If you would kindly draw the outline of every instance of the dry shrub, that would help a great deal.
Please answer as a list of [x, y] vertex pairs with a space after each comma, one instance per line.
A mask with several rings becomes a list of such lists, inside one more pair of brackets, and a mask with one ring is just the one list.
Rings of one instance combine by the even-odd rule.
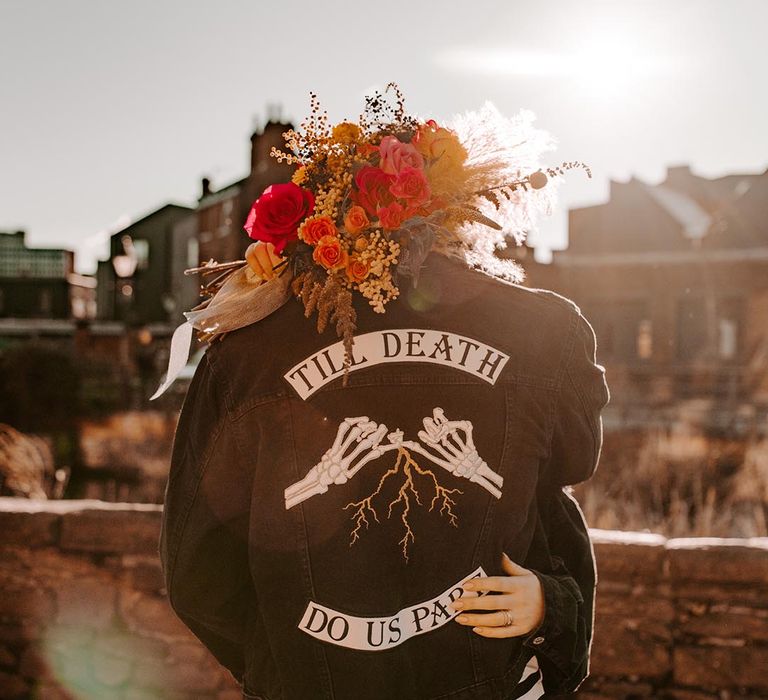
[[606, 433], [603, 453], [598, 471], [591, 480], [575, 489], [590, 526], [595, 528], [653, 531], [672, 537], [693, 536], [747, 537], [768, 536], [768, 439], [755, 437], [739, 439], [680, 430], [651, 429], [644, 431], [621, 431]]

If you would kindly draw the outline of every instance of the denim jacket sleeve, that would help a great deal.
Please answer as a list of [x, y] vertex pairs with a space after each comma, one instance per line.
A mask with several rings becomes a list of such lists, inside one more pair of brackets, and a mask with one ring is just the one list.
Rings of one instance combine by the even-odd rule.
[[575, 320], [575, 327], [561, 376], [561, 387], [554, 422], [549, 463], [549, 477], [553, 485], [563, 486], [576, 484], [587, 480], [592, 476], [597, 466], [602, 445], [602, 425], [601, 412], [609, 400], [610, 395], [605, 379], [605, 368], [596, 362], [596, 340], [594, 331], [584, 316], [579, 313]]
[[546, 535], [552, 566], [548, 573], [534, 571], [541, 583], [545, 601], [545, 615], [541, 625], [528, 636], [524, 643], [533, 650], [541, 667], [544, 687], [548, 695], [573, 692], [588, 675], [593, 626], [596, 577], [594, 554], [583, 514], [567, 486], [589, 479], [596, 469], [602, 445], [602, 424], [600, 415], [609, 398], [603, 368], [596, 363], [595, 333], [581, 313], [576, 319], [573, 340], [563, 371], [561, 388], [554, 424], [550, 459], [544, 470], [538, 505]]
[[218, 383], [208, 356], [210, 350], [203, 357], [188, 390], [176, 432], [161, 524], [159, 551], [169, 603], [176, 614], [238, 682], [242, 682], [247, 623], [255, 598], [249, 573], [247, 541], [250, 487], [238, 467], [242, 462], [237, 453], [237, 442], [232, 432]]
[[527, 636], [524, 642], [536, 655], [541, 668], [544, 688], [550, 695], [575, 691], [588, 674], [594, 615], [594, 600], [596, 581], [593, 550], [581, 511], [572, 496], [561, 489], [552, 494], [548, 509], [550, 555], [553, 564], [551, 573], [545, 574], [534, 570], [541, 583], [545, 601], [545, 616], [539, 627]]

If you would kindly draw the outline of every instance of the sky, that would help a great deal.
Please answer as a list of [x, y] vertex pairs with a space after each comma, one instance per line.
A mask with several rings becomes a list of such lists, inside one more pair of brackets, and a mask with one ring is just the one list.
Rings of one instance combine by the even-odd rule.
[[298, 123], [307, 114], [309, 91], [317, 93], [333, 121], [358, 117], [367, 91], [396, 80], [405, 92], [408, 111], [440, 120], [491, 101], [506, 115], [525, 107], [538, 115], [536, 124], [558, 138], [557, 152], [547, 154], [547, 164], [580, 159], [592, 166], [593, 180], [574, 170], [561, 187], [559, 206], [534, 240], [543, 248], [563, 248], [567, 242], [567, 209], [606, 201], [610, 179], [624, 181], [633, 176], [653, 184], [662, 180], [668, 166], [689, 164], [695, 173], [711, 178], [733, 172], [764, 172], [768, 164], [768, 61], [765, 54], [768, 0], [512, 0], [348, 2], [333, 0], [264, 2], [260, 0], [0, 0], [0, 231], [26, 230], [29, 245], [75, 249], [77, 270], [93, 273], [96, 260], [107, 256], [108, 235], [167, 202], [195, 205], [202, 175], [219, 187], [247, 174], [251, 131], [265, 120], [270, 104], [280, 104], [283, 117]]

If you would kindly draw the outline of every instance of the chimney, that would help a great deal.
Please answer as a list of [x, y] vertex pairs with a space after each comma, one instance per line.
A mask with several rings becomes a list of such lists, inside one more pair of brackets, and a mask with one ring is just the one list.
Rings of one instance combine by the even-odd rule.
[[666, 177], [664, 183], [674, 185], [689, 182], [692, 176], [691, 170], [689, 165], [679, 165], [675, 166], [668, 166]]
[[259, 142], [262, 134], [257, 130], [251, 134], [251, 155], [250, 172], [253, 173], [257, 172], [260, 155]]
[[286, 151], [285, 141], [282, 133], [294, 127], [290, 123], [279, 121], [274, 121], [270, 119], [261, 131], [255, 131], [251, 137], [251, 173], [262, 172], [275, 165], [277, 161], [270, 156], [271, 149], [274, 147]]
[[207, 177], [203, 177], [201, 180], [201, 191], [200, 200], [201, 200], [212, 193], [211, 180]]

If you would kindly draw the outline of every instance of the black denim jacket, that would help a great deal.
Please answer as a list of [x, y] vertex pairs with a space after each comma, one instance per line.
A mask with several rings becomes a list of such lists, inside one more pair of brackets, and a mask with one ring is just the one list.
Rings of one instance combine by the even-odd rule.
[[[166, 495], [159, 549], [170, 603], [178, 615], [243, 686], [246, 696], [276, 700], [339, 700], [515, 698], [525, 663], [535, 654], [548, 695], [573, 691], [588, 674], [596, 577], [592, 549], [582, 514], [566, 487], [589, 478], [596, 467], [602, 443], [601, 410], [609, 399], [602, 366], [596, 364], [594, 332], [573, 303], [553, 293], [500, 282], [432, 253], [416, 289], [407, 286], [382, 316], [359, 303], [353, 368], [342, 387], [341, 349], [332, 330], [319, 336], [294, 299], [259, 323], [231, 333], [207, 350], [191, 384], [177, 428]], [[485, 639], [453, 621], [449, 602], [461, 593], [461, 584], [473, 575], [502, 575], [501, 552], [535, 572], [544, 587], [546, 610], [542, 625], [526, 637]]]

